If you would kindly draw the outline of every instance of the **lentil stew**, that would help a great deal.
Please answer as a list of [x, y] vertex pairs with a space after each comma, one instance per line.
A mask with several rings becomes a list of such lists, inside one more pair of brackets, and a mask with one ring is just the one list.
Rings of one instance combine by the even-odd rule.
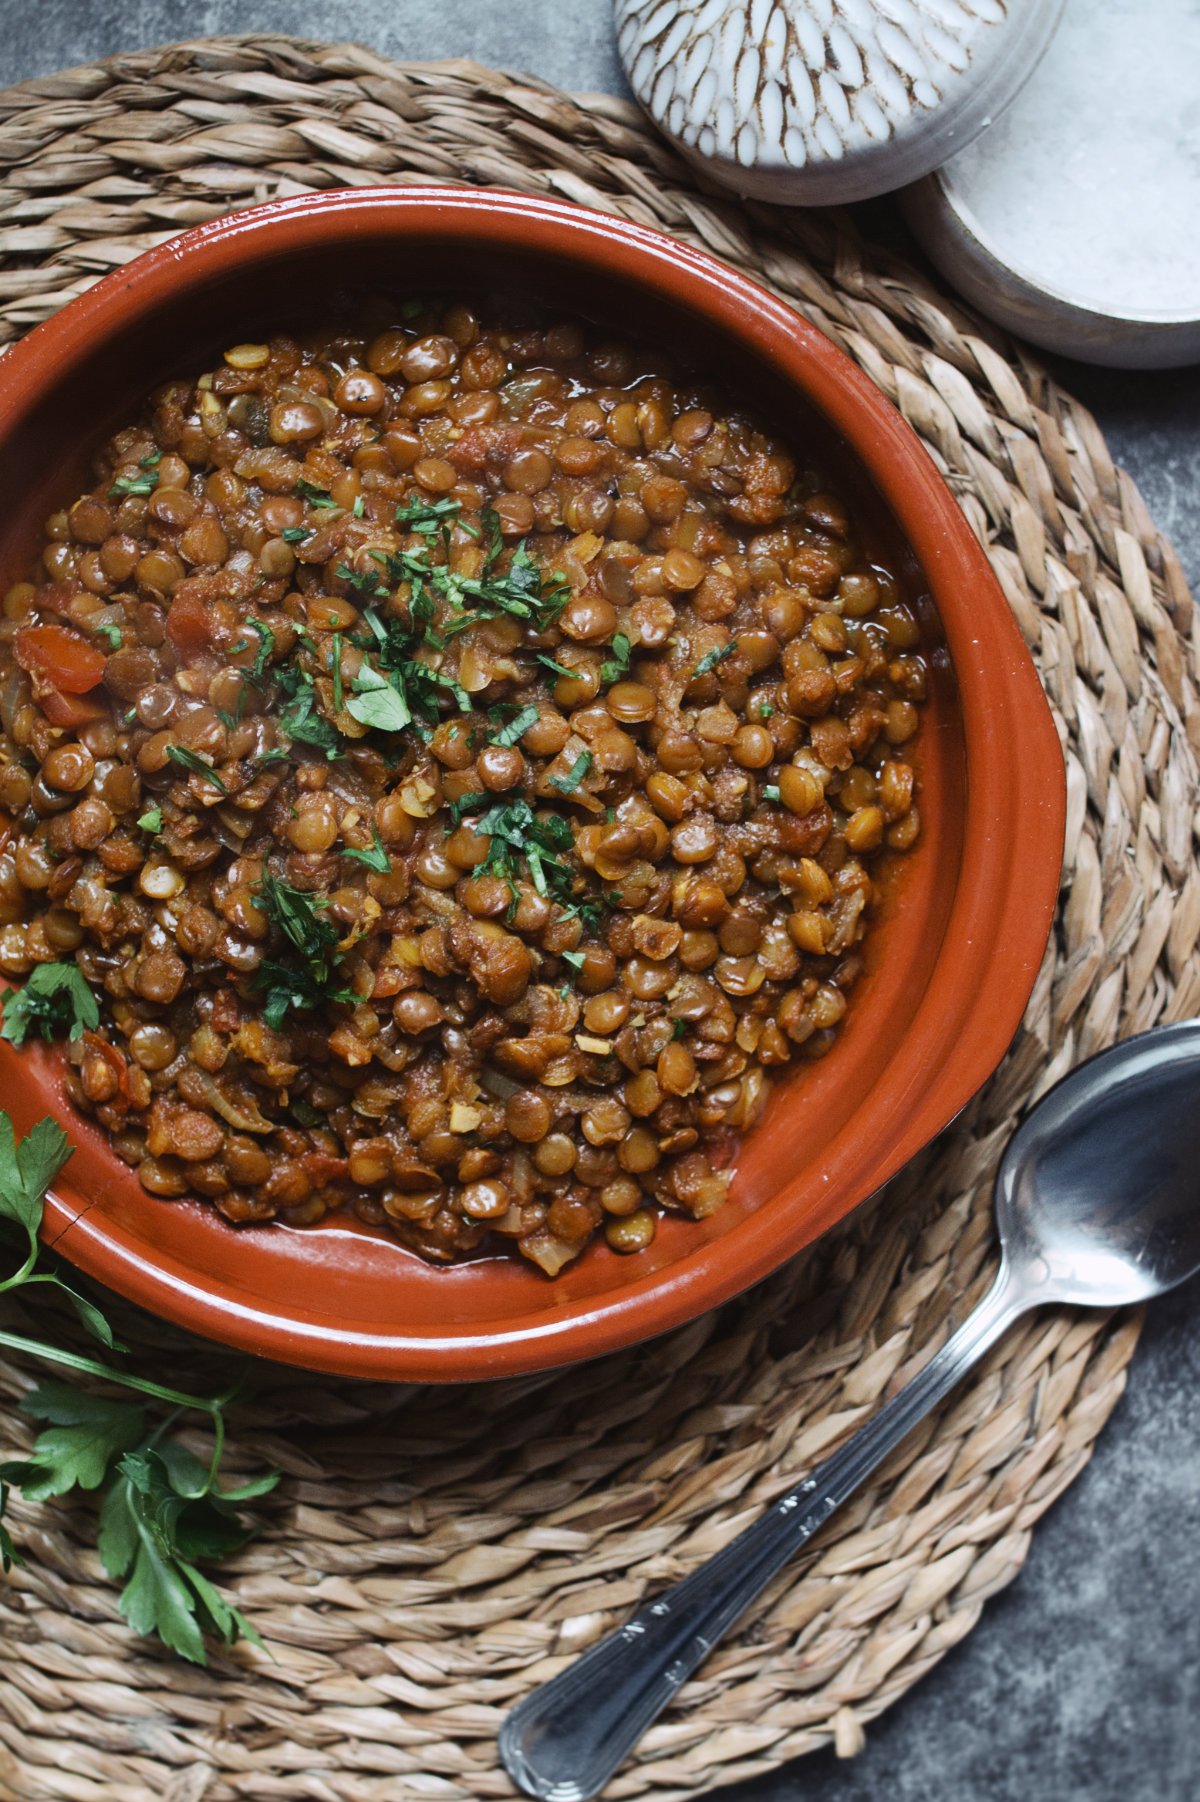
[[919, 836], [910, 746], [927, 684], [918, 623], [892, 572], [870, 556], [829, 482], [707, 386], [666, 374], [662, 356], [598, 339], [577, 323], [509, 324], [498, 308], [412, 304], [343, 332], [235, 345], [199, 380], [169, 382], [101, 454], [94, 487], [49, 519], [37, 569], [6, 593], [0, 639], [1, 970], [25, 986], [5, 1003], [5, 1036], [67, 1031], [71, 1099], [98, 1119], [153, 1196], [206, 1195], [229, 1220], [311, 1223], [344, 1204], [439, 1262], [508, 1242], [553, 1276], [598, 1233], [618, 1252], [649, 1245], [662, 1206], [701, 1218], [722, 1203], [738, 1138], [761, 1113], [770, 1069], [829, 1049], [860, 966], [882, 861]]

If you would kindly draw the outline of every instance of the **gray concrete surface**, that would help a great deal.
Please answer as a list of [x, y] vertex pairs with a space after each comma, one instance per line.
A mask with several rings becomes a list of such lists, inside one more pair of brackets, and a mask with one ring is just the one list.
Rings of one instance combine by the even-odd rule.
[[[1200, 1795], [1200, 1409], [1200, 1286], [1194, 1285], [1155, 1308], [1131, 1374], [1129, 1389], [1085, 1474], [1039, 1527], [1022, 1580], [989, 1605], [978, 1628], [921, 1686], [870, 1730], [866, 1751], [850, 1765], [823, 1754], [723, 1795], [739, 1802], [1195, 1802]], [[114, 52], [192, 35], [265, 30], [363, 41], [394, 55], [422, 58], [467, 55], [581, 89], [625, 91], [610, 34], [610, 0], [325, 0], [201, 0], [187, 7], [164, 0], [0, 0], [0, 85]], [[1194, 583], [1200, 576], [1200, 370], [1136, 376], [1063, 364], [1062, 377], [1096, 412], [1119, 459], [1135, 475], [1155, 516], [1174, 537]], [[866, 223], [902, 244], [903, 226], [885, 201], [872, 206]]]

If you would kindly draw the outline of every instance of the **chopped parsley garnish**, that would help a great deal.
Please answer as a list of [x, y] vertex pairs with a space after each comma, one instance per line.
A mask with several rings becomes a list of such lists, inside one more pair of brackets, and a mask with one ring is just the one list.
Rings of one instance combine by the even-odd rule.
[[246, 623], [259, 635], [259, 641], [253, 666], [249, 673], [249, 680], [257, 686], [264, 678], [270, 657], [274, 650], [276, 641], [274, 631], [262, 621], [249, 616]]
[[443, 693], [451, 693], [461, 712], [472, 712], [471, 696], [453, 678], [414, 655], [420, 644], [399, 620], [390, 620], [385, 624], [373, 610], [368, 610], [363, 616], [375, 639], [375, 659], [393, 686], [402, 693], [412, 714], [436, 724], [440, 716], [440, 699]]
[[586, 960], [584, 952], [573, 950], [564, 950], [561, 954], [562, 958], [577, 970], [583, 967]]
[[461, 510], [460, 503], [447, 496], [435, 501], [425, 501], [419, 496], [396, 508], [394, 516], [396, 523], [405, 527], [411, 532], [429, 538], [435, 537], [457, 517]]
[[537, 662], [541, 664], [556, 676], [572, 680], [577, 679], [579, 672], [569, 668], [547, 654], [539, 652], [535, 654]]
[[283, 529], [280, 535], [284, 542], [293, 545], [303, 543], [310, 537], [314, 535], [315, 529], [302, 526], [290, 526]]
[[132, 495], [147, 496], [153, 492], [157, 484], [157, 475], [151, 471], [145, 471], [141, 473], [127, 473], [116, 476], [109, 491], [109, 499], [117, 499]]
[[586, 750], [581, 752], [565, 775], [550, 778], [550, 786], [565, 794], [570, 794], [578, 788], [591, 769], [593, 762], [592, 751]]
[[778, 801], [781, 799], [779, 786], [775, 784], [767, 784], [762, 787], [761, 793], [763, 800], [774, 801]]
[[475, 812], [481, 807], [486, 805], [491, 798], [486, 792], [476, 791], [465, 794], [451, 803], [448, 809], [452, 824], [456, 827], [461, 823], [465, 815]]
[[275, 675], [285, 698], [285, 703], [278, 716], [278, 724], [291, 740], [311, 744], [325, 751], [328, 758], [337, 757], [339, 746], [338, 736], [332, 724], [317, 711], [315, 686], [311, 677], [298, 663], [289, 663], [277, 669]]
[[471, 793], [450, 804], [451, 819], [456, 826], [468, 815], [491, 802], [472, 824], [474, 831], [491, 839], [488, 854], [476, 873], [497, 876], [508, 883], [511, 896], [510, 917], [518, 901], [516, 877], [526, 872], [538, 894], [559, 902], [569, 914], [576, 914], [593, 924], [600, 905], [593, 899], [575, 900], [578, 873], [561, 855], [574, 849], [574, 837], [568, 820], [556, 813], [537, 813], [524, 797], [500, 800], [481, 793]]
[[296, 494], [317, 509], [335, 509], [337, 504], [330, 495], [329, 490], [302, 478], [296, 484]]
[[387, 873], [391, 868], [389, 855], [381, 839], [377, 825], [373, 829], [373, 844], [368, 848], [346, 847], [341, 852], [342, 856], [360, 861], [370, 869], [379, 873]]
[[336, 565], [336, 573], [339, 578], [349, 584], [358, 593], [374, 598], [387, 598], [389, 590], [379, 581], [377, 571], [355, 571], [342, 561]]
[[278, 877], [265, 875], [252, 903], [266, 914], [294, 955], [291, 960], [265, 959], [253, 976], [254, 985], [264, 992], [264, 1020], [273, 1031], [281, 1027], [289, 1009], [306, 1010], [337, 1002], [353, 1005], [357, 998], [352, 991], [338, 984], [338, 929], [323, 914], [329, 903], [324, 896], [307, 894]]
[[480, 873], [498, 875], [508, 882], [516, 901], [515, 877], [523, 862], [538, 894], [569, 901], [574, 885], [574, 874], [558, 854], [573, 847], [573, 836], [566, 820], [555, 814], [537, 815], [525, 798], [495, 802], [475, 823], [475, 830], [491, 839], [488, 856], [480, 867]]
[[690, 674], [689, 681], [708, 673], [731, 656], [737, 647], [738, 640], [734, 638], [723, 646], [715, 647], [703, 655]]
[[619, 680], [628, 672], [631, 652], [631, 642], [626, 634], [619, 632], [614, 635], [610, 649], [613, 654], [602, 663], [600, 673], [602, 682], [610, 684]]
[[123, 641], [122, 629], [117, 623], [110, 623], [98, 624], [95, 628], [97, 633], [105, 638], [114, 650], [121, 648]]
[[685, 1037], [687, 1032], [687, 1022], [682, 1018], [676, 1017], [673, 1023], [673, 1039], [677, 1041]]
[[21, 990], [7, 993], [3, 998], [3, 1021], [0, 1037], [20, 1046], [32, 1030], [39, 1032], [44, 1039], [50, 1040], [65, 1032], [71, 1040], [79, 1040], [85, 1029], [94, 1030], [99, 1022], [99, 1008], [95, 995], [75, 962], [56, 962], [37, 965]]
[[163, 817], [161, 807], [155, 807], [148, 810], [138, 818], [136, 823], [139, 828], [153, 835], [160, 833], [162, 829]]
[[166, 749], [166, 755], [174, 763], [203, 778], [224, 794], [228, 792], [224, 782], [214, 768], [195, 752], [186, 747], [170, 744]]
[[288, 754], [282, 747], [273, 747], [256, 756], [252, 761], [255, 768], [260, 769], [288, 761]]
[[386, 567], [390, 581], [411, 583], [410, 609], [415, 623], [427, 626], [432, 616], [431, 593], [443, 598], [453, 616], [443, 628], [450, 633], [464, 628], [477, 620], [493, 618], [505, 613], [530, 621], [537, 632], [547, 629], [559, 615], [571, 592], [569, 584], [558, 575], [547, 579], [529, 553], [524, 539], [513, 552], [507, 572], [499, 572], [496, 566], [503, 549], [498, 520], [492, 510], [486, 509], [481, 517], [488, 536], [481, 573], [471, 577], [451, 568], [447, 562], [430, 562], [431, 541], [422, 550], [395, 554], [370, 553]]
[[488, 741], [494, 746], [508, 748], [516, 745], [523, 735], [540, 717], [539, 708], [531, 703], [519, 712]]
[[365, 497], [360, 493], [354, 500], [351, 511], [353, 516], [360, 519], [365, 516]]
[[764, 698], [757, 701], [755, 705], [755, 714], [757, 718], [764, 721], [770, 719], [775, 711], [773, 704]]

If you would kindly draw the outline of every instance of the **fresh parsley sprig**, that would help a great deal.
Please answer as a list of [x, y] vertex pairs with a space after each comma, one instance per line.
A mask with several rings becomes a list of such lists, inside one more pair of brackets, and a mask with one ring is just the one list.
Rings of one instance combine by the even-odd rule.
[[[225, 1412], [233, 1391], [214, 1397], [195, 1396], [137, 1376], [124, 1368], [22, 1333], [0, 1330], [0, 1345], [70, 1372], [122, 1387], [145, 1400], [120, 1400], [53, 1379], [43, 1383], [22, 1400], [21, 1410], [41, 1425], [28, 1458], [0, 1462], [0, 1517], [12, 1485], [30, 1502], [63, 1496], [77, 1489], [101, 1494], [98, 1552], [107, 1574], [124, 1585], [118, 1604], [135, 1633], [152, 1634], [193, 1663], [204, 1664], [206, 1635], [231, 1646], [240, 1638], [263, 1644], [253, 1627], [198, 1567], [243, 1545], [254, 1531], [239, 1513], [239, 1504], [269, 1492], [280, 1478], [276, 1471], [237, 1487], [221, 1488], [219, 1476], [225, 1441]], [[17, 1268], [0, 1282], [0, 1296], [37, 1285], [53, 1288], [71, 1303], [91, 1337], [110, 1352], [122, 1352], [103, 1313], [50, 1268], [40, 1268], [39, 1234], [47, 1189], [72, 1153], [61, 1126], [43, 1118], [18, 1142], [10, 1116], [0, 1111], [0, 1227], [18, 1239]], [[213, 1450], [206, 1466], [169, 1433], [187, 1412], [205, 1415], [212, 1428]], [[24, 1561], [7, 1525], [0, 1518], [0, 1563], [5, 1571]], [[165, 1404], [169, 1412], [154, 1425], [145, 1402]]]
[[97, 998], [75, 962], [53, 962], [36, 966], [21, 989], [8, 991], [3, 998], [3, 1020], [0, 1037], [20, 1046], [33, 1030], [49, 1041], [65, 1031], [71, 1040], [78, 1040], [85, 1030], [94, 1030], [100, 1021]]

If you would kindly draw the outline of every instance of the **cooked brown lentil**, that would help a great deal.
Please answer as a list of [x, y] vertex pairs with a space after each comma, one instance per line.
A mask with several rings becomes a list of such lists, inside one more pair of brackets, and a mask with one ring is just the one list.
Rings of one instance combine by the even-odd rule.
[[236, 344], [199, 380], [169, 382], [100, 455], [95, 486], [49, 519], [37, 569], [5, 595], [0, 633], [0, 801], [9, 818], [0, 855], [0, 967], [12, 978], [72, 956], [101, 1002], [101, 1024], [69, 1045], [71, 1098], [99, 1119], [153, 1196], [207, 1195], [230, 1221], [313, 1222], [342, 1204], [443, 1262], [505, 1238], [552, 1276], [598, 1232], [622, 1253], [651, 1243], [660, 1206], [700, 1218], [722, 1203], [736, 1141], [762, 1110], [768, 1069], [826, 1051], [844, 1013], [875, 888], [871, 864], [919, 833], [909, 746], [927, 684], [917, 621], [891, 572], [868, 558], [837, 495], [716, 393], [666, 376], [652, 354], [590, 339], [575, 323], [511, 328], [465, 308], [422, 306], [331, 337]]

